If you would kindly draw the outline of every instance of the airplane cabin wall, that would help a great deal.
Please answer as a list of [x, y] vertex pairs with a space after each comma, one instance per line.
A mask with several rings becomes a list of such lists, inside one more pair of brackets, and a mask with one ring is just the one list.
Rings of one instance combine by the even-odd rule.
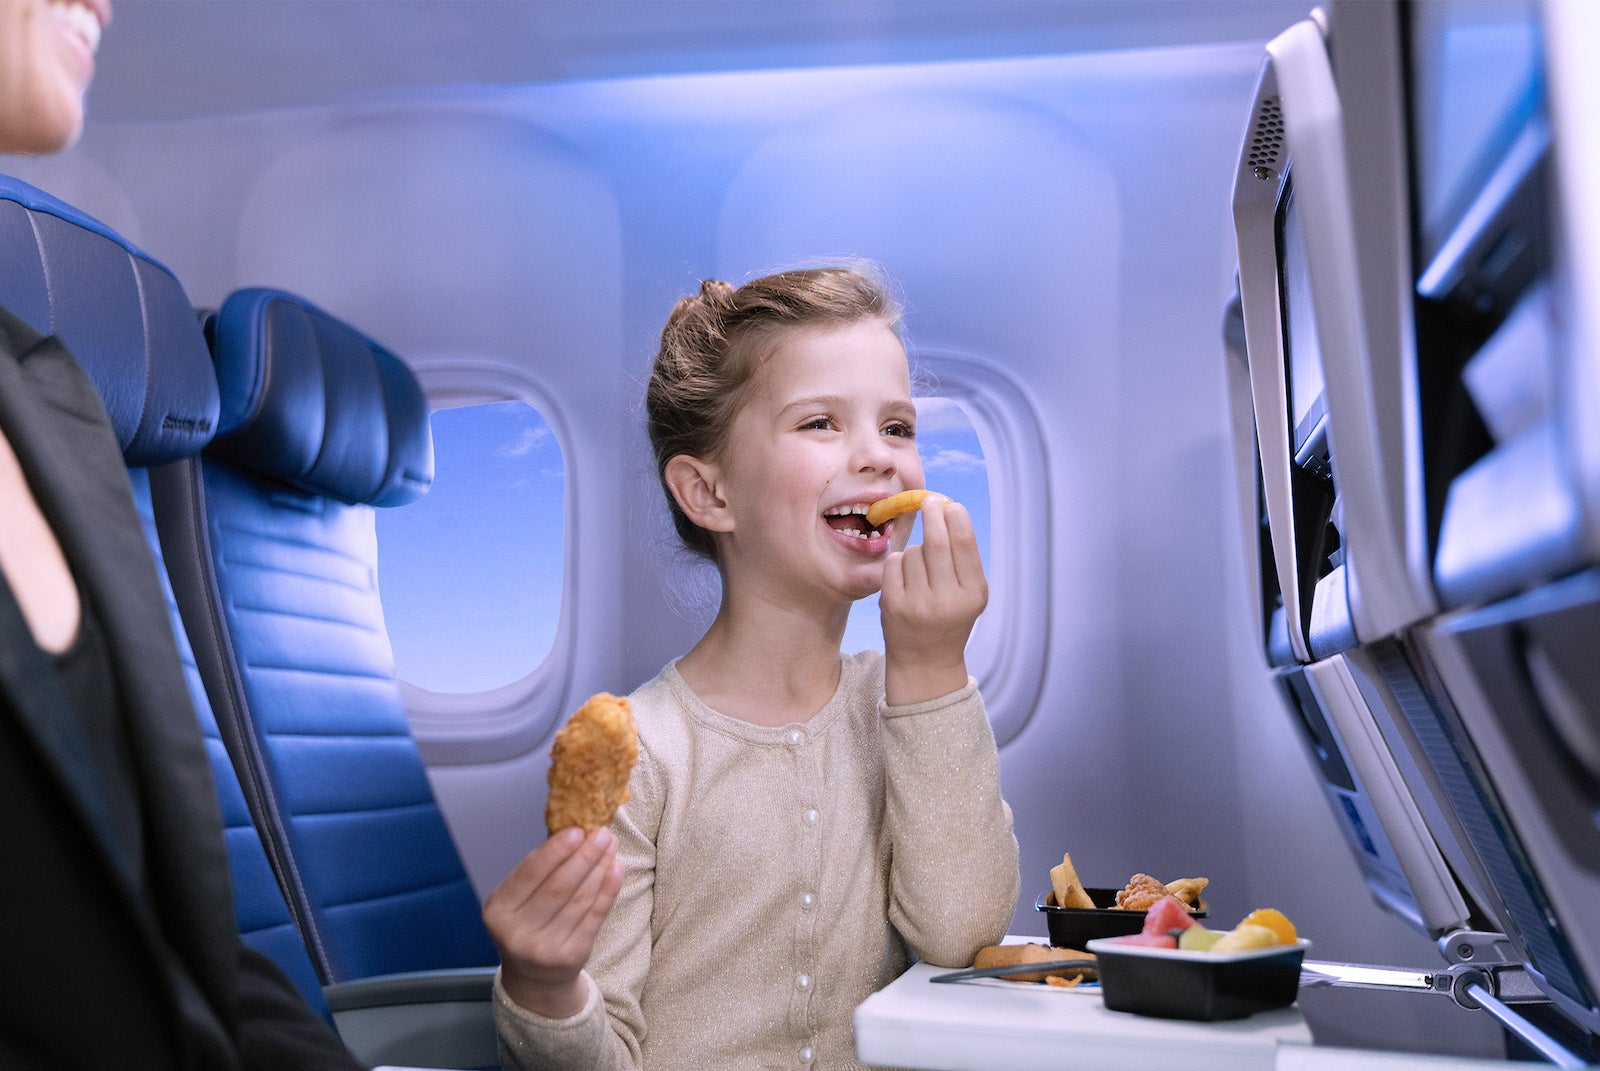
[[[987, 694], [1001, 736], [1003, 776], [1022, 849], [1023, 895], [1012, 930], [1045, 934], [1031, 903], [1066, 850], [1091, 884], [1121, 885], [1134, 872], [1211, 878], [1212, 916], [1225, 927], [1255, 906], [1279, 906], [1314, 937], [1319, 958], [1416, 965], [1436, 962], [1430, 943], [1378, 909], [1365, 890], [1267, 674], [1246, 606], [1220, 324], [1234, 265], [1228, 191], [1262, 49], [1247, 45], [981, 62], [675, 77], [399, 94], [320, 108], [156, 124], [92, 125], [77, 151], [7, 167], [106, 221], [171, 267], [197, 303], [214, 304], [239, 285], [283, 286], [350, 320], [430, 374], [463, 363], [525, 385], [566, 439], [572, 583], [554, 689], [472, 725], [454, 749], [430, 716], [423, 738], [434, 784], [481, 896], [542, 836], [545, 752], [558, 721], [592, 691], [629, 691], [690, 645], [713, 608], [707, 577], [676, 553], [641, 427], [641, 387], [666, 312], [705, 275], [736, 279], [815, 258], [866, 256], [884, 265], [906, 298], [908, 343], [961, 384], [1011, 384], [1012, 421], [1040, 445], [1015, 491], [996, 483], [991, 574], [1021, 577], [991, 611], [1031, 624], [1014, 642], [1037, 646], [1039, 670]], [[1022, 530], [1041, 539], [1039, 560], [1004, 560]]]

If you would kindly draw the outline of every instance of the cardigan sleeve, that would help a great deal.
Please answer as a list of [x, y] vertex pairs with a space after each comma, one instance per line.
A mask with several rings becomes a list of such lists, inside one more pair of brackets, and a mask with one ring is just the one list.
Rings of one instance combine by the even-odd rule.
[[493, 1002], [502, 1066], [510, 1071], [536, 1071], [541, 1068], [559, 1067], [573, 1071], [596, 1071], [609, 1065], [602, 1062], [607, 1050], [607, 1022], [598, 989], [591, 980], [587, 980], [588, 994], [584, 1007], [573, 1016], [562, 1019], [548, 1018], [517, 1005], [504, 991], [497, 970], [493, 990]]
[[939, 699], [900, 707], [879, 706], [885, 768], [885, 834], [890, 850], [889, 918], [917, 956], [938, 966], [959, 967], [970, 964], [978, 948], [1001, 941], [1015, 909], [1020, 888], [1019, 857], [1010, 808], [1001, 795], [997, 746], [977, 684], [970, 677], [966, 687]]

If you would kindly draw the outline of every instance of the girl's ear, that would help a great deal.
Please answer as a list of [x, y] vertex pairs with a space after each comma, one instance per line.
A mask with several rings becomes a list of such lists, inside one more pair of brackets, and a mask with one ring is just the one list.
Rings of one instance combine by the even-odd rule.
[[687, 517], [699, 527], [712, 531], [731, 531], [733, 526], [727, 504], [719, 490], [720, 471], [714, 463], [685, 455], [676, 455], [667, 462], [664, 472], [665, 480], [679, 506]]

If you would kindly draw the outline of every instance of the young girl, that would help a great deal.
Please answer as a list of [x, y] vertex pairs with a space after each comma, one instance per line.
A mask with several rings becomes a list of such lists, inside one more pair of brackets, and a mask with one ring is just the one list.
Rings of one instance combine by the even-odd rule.
[[[913, 515], [872, 528], [862, 515], [870, 502], [925, 483], [915, 441], [916, 416], [895, 304], [878, 281], [854, 269], [830, 268], [778, 273], [735, 288], [710, 280], [671, 312], [646, 394], [651, 440], [678, 534], [719, 568], [723, 598], [714, 622], [695, 646], [632, 695], [641, 753], [613, 831], [562, 830], [525, 858], [490, 897], [483, 913], [502, 954], [495, 1009], [507, 1068], [856, 1068], [852, 1010], [918, 958], [943, 966], [962, 966], [1005, 933], [1019, 890], [1017, 846], [999, 784], [996, 744], [963, 649], [988, 595], [971, 520], [961, 505], [931, 496], [923, 505], [924, 544], [904, 550]], [[840, 654], [852, 603], [879, 590], [885, 653]]]

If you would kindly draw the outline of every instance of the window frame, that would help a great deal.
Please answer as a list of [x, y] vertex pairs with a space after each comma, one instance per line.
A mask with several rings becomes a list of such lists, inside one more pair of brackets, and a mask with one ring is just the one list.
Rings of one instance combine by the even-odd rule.
[[[561, 452], [565, 490], [563, 495], [561, 595], [551, 646], [543, 658], [519, 678], [501, 686], [476, 692], [450, 693], [428, 690], [397, 676], [412, 732], [427, 764], [466, 765], [505, 760], [534, 750], [555, 730], [575, 667], [572, 595], [577, 567], [574, 553], [578, 473], [563, 412], [549, 393], [524, 371], [480, 358], [434, 358], [411, 361], [432, 414], [439, 410], [508, 401], [522, 402], [537, 412], [551, 428]], [[547, 712], [530, 717], [529, 711]]]
[[989, 561], [984, 564], [989, 587], [989, 604], [974, 628], [967, 650], [969, 672], [980, 684], [998, 745], [1003, 747], [1027, 726], [1042, 692], [1050, 623], [1052, 498], [1047, 451], [1038, 416], [1027, 392], [997, 364], [971, 355], [919, 348], [912, 359], [916, 372], [913, 395], [947, 398], [963, 406], [976, 431], [988, 469], [990, 505]]

